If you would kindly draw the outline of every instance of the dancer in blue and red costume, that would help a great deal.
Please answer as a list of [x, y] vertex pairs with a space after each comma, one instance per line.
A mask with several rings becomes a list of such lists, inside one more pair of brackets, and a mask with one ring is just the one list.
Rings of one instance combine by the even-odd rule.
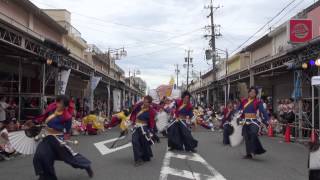
[[145, 162], [150, 161], [153, 156], [151, 146], [153, 143], [152, 137], [153, 131], [155, 127], [155, 115], [156, 113], [151, 104], [152, 102], [152, 97], [150, 96], [144, 96], [143, 101], [135, 105], [131, 114], [130, 119], [132, 122], [134, 126], [134, 130], [132, 136], [132, 144], [134, 156], [135, 165], [137, 166], [141, 165]]
[[251, 87], [248, 92], [249, 96], [248, 98], [243, 100], [238, 110], [242, 110], [242, 118], [244, 122], [243, 128], [242, 130], [242, 134], [244, 138], [246, 147], [246, 156], [243, 157], [246, 159], [252, 159], [254, 154], [255, 155], [259, 155], [265, 153], [266, 151], [263, 147], [258, 137], [259, 130], [261, 125], [261, 122], [257, 120], [257, 110], [262, 116], [262, 123], [264, 123], [267, 127], [268, 125], [269, 117], [267, 112], [264, 108], [262, 103], [257, 98], [258, 91], [255, 87]]
[[229, 136], [232, 134], [233, 128], [230, 123], [232, 121], [232, 117], [234, 113], [234, 109], [233, 104], [232, 102], [228, 102], [227, 105], [228, 106], [224, 108], [223, 113], [223, 117], [220, 128], [224, 129], [223, 130], [223, 144], [226, 145], [230, 145], [230, 141]]
[[[47, 135], [39, 144], [37, 148], [33, 159], [33, 163], [36, 175], [38, 175], [40, 180], [58, 180], [54, 168], [54, 162], [57, 160], [63, 161], [68, 164], [75, 168], [85, 169], [90, 177], [94, 176], [91, 167], [91, 162], [86, 158], [80, 154], [75, 152], [68, 146], [62, 141], [68, 139], [71, 127], [72, 121], [72, 113], [74, 109], [74, 105], [67, 97], [63, 95], [56, 96], [56, 101], [48, 106], [44, 114], [35, 119], [35, 123], [46, 123], [45, 131]], [[34, 123], [28, 122], [29, 125]]]
[[169, 150], [183, 150], [187, 151], [196, 152], [196, 148], [198, 144], [198, 141], [193, 138], [191, 132], [190, 128], [188, 126], [186, 121], [190, 121], [190, 120], [193, 116], [193, 108], [191, 103], [190, 102], [191, 94], [187, 91], [186, 91], [182, 93], [181, 99], [176, 100], [175, 120], [169, 125], [168, 132], [168, 144]]

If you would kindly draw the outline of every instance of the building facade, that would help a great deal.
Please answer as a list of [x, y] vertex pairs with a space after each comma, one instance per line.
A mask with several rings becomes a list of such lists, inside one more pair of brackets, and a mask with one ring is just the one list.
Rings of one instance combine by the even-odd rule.
[[[241, 99], [247, 96], [247, 89], [251, 86], [255, 86], [261, 89], [261, 97], [271, 97], [273, 110], [275, 111], [278, 100], [292, 98], [296, 104], [296, 122], [299, 127], [310, 127], [310, 119], [303, 114], [310, 113], [310, 109], [304, 107], [309, 107], [311, 96], [311, 86], [310, 81], [311, 77], [318, 74], [318, 68], [313, 62], [320, 57], [319, 45], [320, 45], [319, 31], [320, 27], [320, 2], [318, 1], [295, 16], [291, 19], [309, 19], [313, 20], [313, 39], [307, 43], [297, 44], [290, 43], [289, 38], [288, 22], [283, 23], [256, 41], [246, 47], [240, 52], [234, 55], [227, 60], [227, 72], [225, 77], [213, 79], [209, 86], [202, 84], [202, 86], [196, 88], [192, 88], [192, 93], [196, 96], [206, 96], [206, 104], [222, 104], [229, 100]], [[218, 98], [210, 98], [211, 90]], [[218, 93], [222, 88], [225, 93]], [[212, 72], [217, 74], [222, 73], [218, 71]], [[316, 122], [316, 128], [320, 123]], [[317, 92], [315, 96], [319, 96]], [[304, 68], [301, 67], [304, 63]]]
[[[7, 97], [7, 102], [12, 105], [12, 115], [11, 119], [25, 120], [33, 116], [40, 114], [43, 109], [61, 90], [61, 72], [71, 70], [65, 93], [77, 99], [83, 99], [89, 95], [94, 94], [104, 94], [105, 100], [105, 109], [109, 109], [109, 114], [113, 111], [112, 106], [112, 88], [125, 89], [133, 95], [138, 95], [142, 96], [142, 92], [132, 88], [124, 83], [124, 72], [120, 67], [116, 66], [114, 61], [110, 60], [108, 53], [100, 53], [92, 52], [78, 30], [71, 25], [71, 14], [66, 10], [44, 10], [40, 9], [28, 0], [13, 0], [9, 1], [0, 1], [0, 56], [1, 60], [0, 73], [0, 97]], [[93, 76], [102, 78], [96, 90], [92, 93], [90, 89], [91, 80]]]

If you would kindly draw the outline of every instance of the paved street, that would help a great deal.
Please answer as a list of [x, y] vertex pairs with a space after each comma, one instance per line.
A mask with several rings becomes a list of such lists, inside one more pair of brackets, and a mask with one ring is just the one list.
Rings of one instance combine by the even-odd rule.
[[[283, 143], [278, 139], [273, 139], [266, 137], [262, 138], [263, 143], [268, 153], [253, 160], [245, 160], [241, 158], [244, 153], [244, 147], [230, 148], [221, 144], [221, 134], [217, 132], [211, 132], [203, 129], [199, 129], [193, 134], [199, 141], [198, 153], [194, 154], [177, 152], [167, 152], [166, 139], [162, 138], [160, 143], [153, 146], [154, 157], [152, 161], [136, 168], [133, 164], [133, 156], [130, 144], [125, 144], [121, 150], [121, 147], [116, 148], [114, 152], [108, 148], [112, 143], [111, 141], [118, 136], [118, 131], [114, 130], [109, 131], [105, 134], [94, 136], [79, 136], [74, 138], [79, 140], [81, 143], [73, 148], [92, 160], [95, 173], [94, 180], [102, 180], [106, 179], [123, 180], [133, 179], [138, 180], [167, 180], [201, 179], [224, 180], [222, 179], [235, 180], [300, 180], [307, 179], [307, 149], [301, 145]], [[21, 180], [31, 180], [36, 179], [33, 171], [31, 155], [26, 157], [19, 157], [10, 161], [0, 162], [0, 174], [5, 175], [0, 179]], [[83, 180], [88, 179], [85, 171], [74, 169], [63, 163], [57, 162], [55, 165], [59, 179], [64, 180]], [[123, 139], [124, 143], [129, 140]], [[107, 143], [106, 146], [102, 143]]]

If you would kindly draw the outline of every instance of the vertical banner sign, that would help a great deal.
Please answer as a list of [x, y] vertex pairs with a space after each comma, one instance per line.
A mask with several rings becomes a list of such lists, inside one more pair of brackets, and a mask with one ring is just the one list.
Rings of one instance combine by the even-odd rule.
[[227, 104], [227, 85], [224, 85], [223, 88], [224, 93], [225, 97], [224, 95], [224, 99], [225, 103], [224, 101], [225, 108]]
[[229, 101], [230, 95], [230, 83], [228, 81], [227, 90], [227, 98]]
[[96, 88], [101, 79], [101, 77], [91, 76], [90, 83], [90, 110], [94, 110], [94, 104], [93, 106], [94, 96], [94, 91]]
[[108, 98], [107, 107], [108, 105], [107, 109], [108, 116], [109, 118], [110, 113], [111, 108], [110, 110], [110, 104], [111, 96], [110, 98], [111, 94], [110, 89], [110, 85], [109, 83], [107, 89]]
[[71, 69], [67, 69], [69, 70], [63, 70], [60, 72], [60, 76], [61, 78], [58, 82], [58, 93], [59, 95], [63, 95], [65, 94], [68, 81], [70, 75]]
[[121, 108], [121, 91], [118, 89], [114, 89], [113, 92], [113, 112], [120, 112]]
[[293, 19], [289, 21], [289, 38], [291, 43], [303, 43], [307, 42], [311, 40], [313, 36], [312, 29], [312, 20], [308, 19]]
[[257, 98], [260, 99], [261, 99], [262, 95], [262, 87], [259, 87], [258, 90]]
[[91, 79], [91, 90], [94, 91], [101, 79], [101, 77], [92, 76]]

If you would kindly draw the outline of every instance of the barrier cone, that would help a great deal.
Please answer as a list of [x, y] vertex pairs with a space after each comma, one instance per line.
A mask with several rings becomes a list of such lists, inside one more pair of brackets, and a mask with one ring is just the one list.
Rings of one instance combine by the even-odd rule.
[[274, 135], [273, 130], [271, 125], [269, 125], [268, 130], [268, 136], [270, 137], [274, 137]]
[[311, 132], [310, 142], [313, 143], [315, 143], [317, 140], [317, 136], [315, 132], [315, 129], [312, 129]]
[[289, 143], [290, 141], [290, 132], [291, 130], [289, 125], [286, 125], [285, 138], [285, 142]]

